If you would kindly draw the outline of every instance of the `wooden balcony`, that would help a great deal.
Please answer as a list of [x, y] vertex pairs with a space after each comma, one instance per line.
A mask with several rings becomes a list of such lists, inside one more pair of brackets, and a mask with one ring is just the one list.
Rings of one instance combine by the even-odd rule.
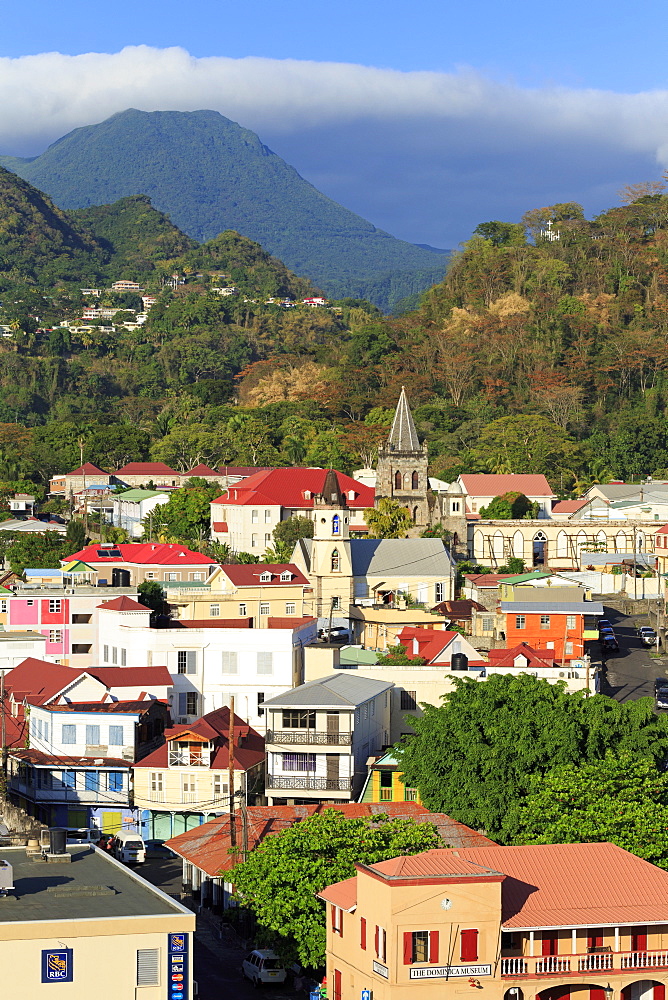
[[506, 958], [501, 958], [501, 976], [508, 979], [566, 975], [579, 975], [583, 973], [610, 973], [649, 969], [668, 968], [668, 951], [617, 952], [606, 951], [576, 955]]

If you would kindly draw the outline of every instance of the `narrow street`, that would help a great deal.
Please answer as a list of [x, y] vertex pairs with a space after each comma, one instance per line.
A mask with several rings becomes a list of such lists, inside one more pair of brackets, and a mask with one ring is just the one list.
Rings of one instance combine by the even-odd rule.
[[643, 645], [635, 629], [636, 623], [647, 625], [649, 621], [646, 614], [631, 616], [626, 616], [615, 608], [605, 605], [605, 616], [610, 621], [618, 640], [620, 648], [619, 652], [606, 658], [607, 672], [601, 691], [621, 702], [654, 696], [653, 684], [655, 678], [668, 676], [668, 653], [659, 658], [654, 658], [649, 655], [653, 650]]

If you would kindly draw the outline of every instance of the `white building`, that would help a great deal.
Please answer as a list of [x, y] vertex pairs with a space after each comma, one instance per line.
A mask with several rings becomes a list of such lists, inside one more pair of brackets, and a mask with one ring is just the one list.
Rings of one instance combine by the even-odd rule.
[[390, 693], [394, 683], [383, 680], [372, 680], [342, 671], [317, 680], [311, 681], [266, 702], [267, 729], [265, 743], [267, 754], [266, 790], [270, 805], [289, 805], [327, 801], [336, 802], [355, 801], [366, 776], [367, 757], [378, 754], [390, 742]]
[[455, 482], [465, 494], [466, 515], [478, 515], [482, 507], [486, 507], [494, 498], [509, 492], [516, 492], [524, 494], [528, 500], [538, 505], [538, 518], [547, 518], [551, 517], [552, 502], [557, 498], [544, 475], [540, 474], [461, 474]]
[[262, 734], [265, 728], [263, 702], [301, 683], [303, 675], [303, 646], [317, 637], [315, 619], [270, 619], [266, 628], [258, 629], [243, 626], [243, 618], [237, 628], [225, 620], [208, 620], [182, 621], [169, 628], [150, 628], [150, 611], [136, 605], [126, 610], [98, 609], [97, 663], [134, 667], [165, 665], [173, 680], [172, 715], [176, 722], [190, 724], [203, 715], [228, 705], [232, 694], [235, 698], [235, 712]]
[[112, 498], [112, 524], [128, 532], [131, 538], [141, 538], [144, 531], [143, 521], [157, 507], [169, 501], [169, 493], [135, 488]]

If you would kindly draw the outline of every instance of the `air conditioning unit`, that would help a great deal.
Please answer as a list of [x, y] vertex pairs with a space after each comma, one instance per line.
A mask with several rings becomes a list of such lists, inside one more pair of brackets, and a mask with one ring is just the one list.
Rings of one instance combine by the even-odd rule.
[[178, 719], [178, 724], [183, 725], [187, 725], [188, 721], [187, 717], [183, 717]]

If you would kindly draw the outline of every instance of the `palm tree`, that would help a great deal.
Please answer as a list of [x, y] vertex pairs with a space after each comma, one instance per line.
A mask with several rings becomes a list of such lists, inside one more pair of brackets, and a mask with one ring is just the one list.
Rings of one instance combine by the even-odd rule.
[[379, 499], [377, 507], [364, 510], [364, 519], [370, 529], [370, 536], [377, 538], [402, 538], [406, 537], [408, 530], [414, 525], [409, 510], [390, 498], [384, 497]]

